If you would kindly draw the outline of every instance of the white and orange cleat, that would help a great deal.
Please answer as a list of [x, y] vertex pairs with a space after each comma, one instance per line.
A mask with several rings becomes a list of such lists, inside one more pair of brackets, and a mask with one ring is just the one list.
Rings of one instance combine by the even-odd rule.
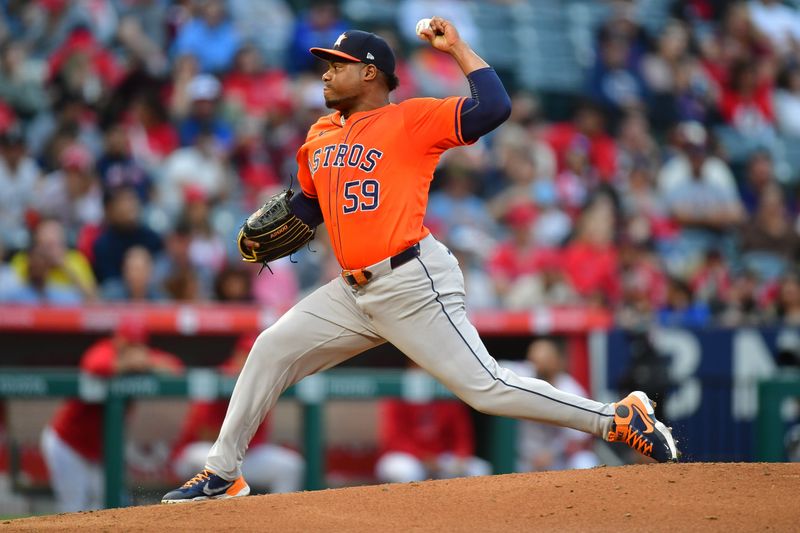
[[644, 392], [636, 391], [614, 404], [615, 416], [613, 426], [607, 437], [608, 442], [623, 442], [639, 453], [660, 462], [678, 462], [679, 453], [674, 439], [669, 428], [655, 418], [653, 409], [654, 404]]

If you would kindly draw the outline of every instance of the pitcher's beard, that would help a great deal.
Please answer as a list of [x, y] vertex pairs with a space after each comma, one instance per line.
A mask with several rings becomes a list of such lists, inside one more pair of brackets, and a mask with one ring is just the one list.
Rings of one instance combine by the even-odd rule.
[[352, 108], [356, 102], [357, 97], [353, 96], [348, 97], [332, 98], [325, 98], [325, 104], [327, 108], [337, 110], [341, 112], [344, 112], [348, 109]]

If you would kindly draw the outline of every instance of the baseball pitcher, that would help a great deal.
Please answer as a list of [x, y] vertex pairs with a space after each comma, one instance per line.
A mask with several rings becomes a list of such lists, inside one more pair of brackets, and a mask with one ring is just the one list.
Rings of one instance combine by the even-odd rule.
[[464, 311], [464, 280], [455, 257], [423, 225], [432, 174], [442, 153], [449, 148], [469, 144], [496, 128], [510, 115], [510, 100], [495, 71], [473, 51], [450, 22], [436, 16], [418, 27], [420, 36], [437, 49], [452, 56], [469, 81], [470, 97], [416, 98], [392, 105], [388, 94], [398, 85], [393, 52], [385, 41], [372, 33], [352, 30], [341, 34], [330, 49], [312, 48], [310, 52], [329, 64], [323, 76], [325, 105], [334, 111], [315, 122], [297, 153], [300, 193], [275, 197], [244, 223], [238, 245], [246, 261], [265, 262], [292, 252], [312, 239], [314, 227], [325, 221], [342, 274], [308, 296], [259, 335], [238, 378], [220, 434], [208, 456], [205, 469], [161, 500], [166, 503], [245, 496], [250, 492], [240, 470], [250, 438], [283, 391], [306, 376], [333, 366], [388, 340], [474, 408], [488, 414], [522, 418], [578, 429], [613, 441], [623, 441], [641, 453], [660, 461], [677, 461], [677, 449], [669, 429], [654, 417], [652, 403], [643, 392], [635, 392], [615, 404], [604, 404], [560, 391], [541, 380], [520, 377], [499, 365], [487, 351]]

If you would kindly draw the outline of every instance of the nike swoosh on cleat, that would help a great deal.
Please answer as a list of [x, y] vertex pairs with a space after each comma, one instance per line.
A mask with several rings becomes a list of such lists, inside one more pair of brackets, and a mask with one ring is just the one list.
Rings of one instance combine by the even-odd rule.
[[219, 488], [214, 490], [209, 490], [207, 483], [203, 488], [203, 493], [209, 496], [214, 496], [224, 492], [233, 485], [234, 482], [228, 482], [227, 484]]
[[634, 404], [631, 408], [635, 409], [640, 416], [643, 420], [646, 426], [644, 433], [647, 434], [654, 432], [655, 427], [651, 421], [649, 415], [645, 412], [643, 412], [639, 406]]

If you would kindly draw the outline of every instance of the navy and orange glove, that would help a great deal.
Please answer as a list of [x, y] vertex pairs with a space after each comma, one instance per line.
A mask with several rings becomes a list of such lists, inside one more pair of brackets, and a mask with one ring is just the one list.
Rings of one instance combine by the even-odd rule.
[[249, 216], [240, 229], [237, 239], [238, 249], [244, 261], [249, 262], [266, 264], [277, 259], [290, 255], [314, 238], [314, 229], [294, 214], [290, 203], [293, 193], [288, 189], [269, 198], [262, 207]]

